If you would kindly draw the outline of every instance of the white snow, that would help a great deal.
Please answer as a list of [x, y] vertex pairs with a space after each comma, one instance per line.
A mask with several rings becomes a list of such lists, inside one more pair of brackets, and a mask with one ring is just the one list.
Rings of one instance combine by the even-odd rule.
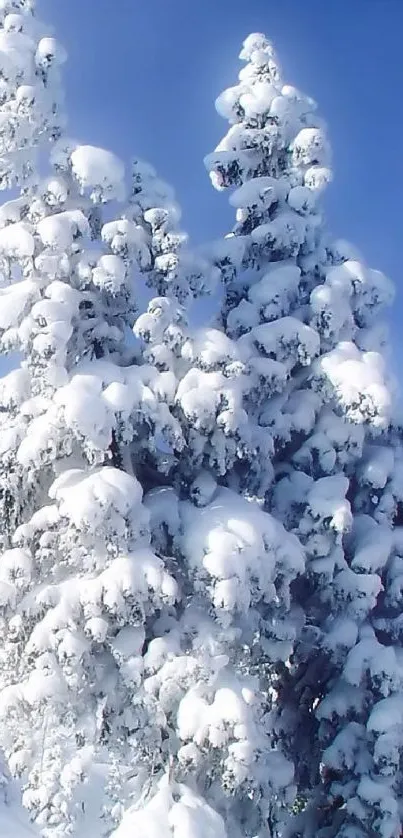
[[102, 200], [123, 199], [125, 192], [124, 182], [125, 174], [124, 166], [117, 156], [110, 152], [98, 147], [87, 145], [76, 146], [71, 155], [71, 163], [73, 172], [83, 191], [90, 190], [94, 196], [98, 194]]
[[0, 288], [0, 329], [4, 331], [19, 323], [30, 305], [39, 297], [38, 285], [32, 279], [26, 279], [14, 285], [10, 285], [4, 288]]
[[321, 358], [319, 364], [322, 371], [333, 387], [336, 399], [343, 408], [351, 421], [360, 423], [370, 421], [375, 430], [387, 427], [390, 418], [392, 407], [392, 398], [390, 389], [387, 385], [385, 373], [385, 361], [379, 353], [373, 352], [362, 352], [351, 342], [341, 342], [336, 348]]
[[35, 248], [35, 244], [33, 236], [27, 224], [23, 222], [16, 222], [4, 227], [0, 230], [0, 252], [11, 259], [22, 260], [32, 258]]
[[257, 347], [261, 349], [268, 356], [285, 364], [290, 369], [298, 363], [308, 366], [319, 352], [319, 337], [316, 331], [293, 317], [283, 317], [269, 323], [265, 323], [255, 327], [251, 331], [251, 337]]
[[284, 581], [292, 579], [302, 571], [304, 564], [304, 556], [298, 541], [291, 535], [287, 535], [280, 524], [274, 518], [263, 512], [254, 502], [249, 502], [227, 489], [217, 491], [212, 501], [199, 510], [190, 504], [182, 504], [181, 517], [183, 530], [182, 547], [191, 571], [209, 584], [212, 599], [218, 619], [226, 621], [238, 611], [245, 613], [252, 603], [262, 598], [267, 602], [275, 601], [279, 593], [276, 589], [277, 574], [281, 574]]
[[223, 819], [213, 810], [202, 797], [183, 784], [170, 785], [168, 779], [164, 778], [159, 785], [158, 791], [139, 808], [134, 807], [126, 812], [118, 829], [113, 833], [112, 838], [131, 838], [136, 835], [146, 838], [228, 838]]
[[103, 467], [89, 474], [83, 471], [76, 469], [67, 470], [55, 480], [49, 492], [50, 497], [60, 503], [60, 513], [66, 516], [73, 522], [77, 529], [85, 529], [89, 528], [95, 531], [99, 525], [115, 512], [122, 516], [126, 516], [131, 509], [141, 503], [142, 493], [140, 484], [134, 477], [111, 467]]
[[58, 41], [51, 37], [44, 37], [39, 42], [36, 51], [35, 60], [38, 67], [48, 68], [50, 65], [60, 66], [66, 62], [67, 58], [67, 54], [64, 48]]
[[76, 235], [85, 236], [89, 235], [89, 224], [83, 213], [79, 210], [70, 210], [43, 218], [38, 224], [37, 230], [44, 246], [59, 251], [63, 251], [71, 247]]

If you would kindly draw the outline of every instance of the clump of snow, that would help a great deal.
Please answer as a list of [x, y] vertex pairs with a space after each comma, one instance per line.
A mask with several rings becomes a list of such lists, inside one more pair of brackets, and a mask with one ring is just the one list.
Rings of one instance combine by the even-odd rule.
[[50, 497], [55, 499], [60, 505], [60, 513], [68, 517], [78, 529], [85, 529], [89, 528], [94, 531], [114, 513], [124, 517], [128, 514], [131, 509], [141, 503], [142, 497], [142, 490], [138, 481], [132, 476], [111, 467], [104, 467], [89, 474], [77, 469], [67, 470], [55, 480], [49, 492]]
[[304, 556], [300, 545], [294, 536], [286, 534], [282, 526], [253, 502], [249, 502], [229, 490], [221, 489], [216, 492], [212, 501], [198, 510], [191, 504], [182, 504], [181, 515], [183, 528], [182, 549], [188, 563], [190, 571], [207, 584], [211, 593], [211, 597], [218, 619], [227, 623], [238, 613], [246, 613], [252, 604], [263, 598], [266, 603], [276, 603], [281, 591], [277, 586], [280, 576], [282, 580], [281, 589], [301, 572], [304, 566]]
[[140, 807], [134, 807], [126, 812], [119, 827], [113, 834], [111, 838], [130, 838], [134, 835], [138, 835], [142, 838], [227, 838], [224, 821], [220, 815], [212, 809], [204, 799], [184, 784], [170, 784], [166, 777], [160, 783], [157, 791], [151, 798]]
[[251, 338], [257, 347], [263, 351], [267, 356], [286, 364], [291, 369], [297, 364], [309, 365], [319, 352], [319, 337], [316, 331], [293, 317], [283, 317], [269, 323], [265, 323], [255, 327], [250, 331]]
[[114, 200], [122, 200], [125, 195], [124, 179], [125, 175], [124, 165], [113, 153], [97, 147], [85, 145], [75, 147], [71, 154], [71, 160], [72, 170], [83, 191], [89, 190], [93, 197], [103, 201]]
[[362, 352], [351, 342], [341, 342], [334, 350], [322, 356], [319, 362], [319, 370], [325, 379], [331, 384], [336, 400], [351, 421], [361, 423], [370, 423], [375, 430], [386, 428], [390, 419], [393, 405], [391, 391], [386, 379], [385, 362], [382, 356], [375, 352]]
[[44, 246], [57, 251], [63, 251], [71, 247], [74, 240], [77, 236], [87, 236], [89, 233], [89, 225], [87, 220], [83, 213], [79, 210], [70, 210], [43, 218], [37, 225], [37, 231]]
[[39, 41], [35, 56], [35, 60], [38, 67], [47, 69], [51, 66], [61, 66], [67, 61], [67, 53], [61, 44], [55, 39], [51, 37], [44, 37]]
[[4, 227], [0, 230], [0, 252], [10, 259], [21, 260], [32, 258], [35, 248], [35, 244], [33, 236], [27, 224], [23, 222], [16, 222]]

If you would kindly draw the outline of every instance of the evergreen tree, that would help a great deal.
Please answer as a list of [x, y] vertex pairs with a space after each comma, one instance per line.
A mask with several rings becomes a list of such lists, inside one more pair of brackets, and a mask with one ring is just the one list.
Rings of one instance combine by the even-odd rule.
[[134, 321], [134, 262], [142, 269], [147, 253], [143, 229], [131, 221], [130, 246], [120, 254], [112, 221], [102, 224], [103, 204], [124, 198], [124, 168], [114, 155], [92, 146], [82, 146], [62, 136], [52, 148], [50, 175], [43, 180], [35, 169], [29, 188], [18, 198], [2, 206], [0, 237], [6, 280], [1, 290], [0, 344], [3, 352], [17, 352], [23, 357], [20, 365], [2, 379], [0, 388], [2, 437], [0, 474], [2, 523], [0, 681], [0, 738], [13, 773], [24, 777], [24, 801], [46, 836], [66, 835], [66, 830], [108, 834], [118, 815], [116, 792], [124, 802], [130, 766], [137, 763], [150, 745], [135, 694], [141, 674], [141, 652], [148, 618], [172, 607], [177, 595], [175, 580], [151, 550], [147, 511], [142, 503], [142, 489], [131, 468], [130, 443], [138, 436], [144, 448], [159, 427], [163, 439], [169, 423], [166, 399], [171, 383], [152, 366], [129, 362], [126, 331]]
[[34, 0], [2, 0], [0, 11], [0, 112], [1, 116], [0, 137], [0, 189], [8, 189], [15, 186], [27, 188], [36, 172], [37, 152], [44, 141], [58, 139], [63, 125], [62, 96], [59, 84], [59, 67], [65, 62], [65, 52], [58, 42], [48, 34], [45, 26], [34, 17]]
[[[206, 162], [216, 188], [230, 188], [237, 221], [231, 234], [201, 255], [193, 251], [179, 226], [180, 214], [173, 192], [146, 163], [134, 162], [130, 194], [126, 196], [124, 167], [112, 153], [68, 139], [63, 133], [58, 69], [65, 54], [36, 22], [31, 1], [1, 2], [0, 55], [4, 65], [4, 186], [17, 185], [21, 195], [0, 208], [0, 350], [19, 354], [20, 363], [0, 381], [0, 509], [2, 521], [0, 575], [0, 743], [12, 772], [24, 782], [24, 801], [44, 836], [140, 837], [267, 838], [274, 835], [396, 838], [400, 830], [403, 783], [401, 764], [401, 633], [403, 461], [393, 388], [386, 361], [387, 340], [379, 319], [394, 290], [382, 273], [368, 269], [351, 246], [326, 235], [319, 200], [331, 176], [327, 134], [311, 100], [283, 82], [272, 47], [263, 35], [252, 35], [244, 42], [239, 84], [220, 96], [216, 107], [232, 123], [229, 132]], [[214, 328], [189, 327], [190, 302], [210, 290], [219, 276], [224, 286], [222, 310]], [[53, 140], [48, 177], [41, 177], [34, 150]], [[145, 283], [153, 294], [146, 312], [136, 310]]]
[[[369, 269], [349, 244], [332, 241], [325, 232], [317, 200], [330, 179], [329, 150], [323, 124], [314, 113], [314, 103], [283, 82], [271, 45], [263, 35], [248, 36], [240, 56], [247, 64], [240, 74], [240, 83], [220, 96], [216, 108], [232, 122], [229, 132], [206, 162], [216, 188], [235, 187], [230, 199], [238, 213], [233, 233], [216, 247], [215, 258], [226, 284], [220, 325], [242, 353], [248, 378], [242, 397], [257, 455], [262, 434], [271, 441], [271, 467], [261, 459], [243, 472], [242, 491], [256, 493], [256, 468], [270, 473], [270, 480], [261, 480], [260, 494], [267, 507], [304, 546], [306, 569], [292, 586], [292, 600], [300, 610], [300, 629], [290, 654], [282, 658], [276, 645], [267, 646], [263, 638], [271, 637], [270, 625], [259, 624], [265, 655], [259, 667], [269, 666], [273, 687], [268, 695], [270, 726], [294, 764], [299, 815], [287, 824], [289, 834], [350, 836], [381, 834], [390, 838], [399, 834], [401, 817], [400, 715], [394, 711], [401, 688], [401, 635], [398, 627], [401, 500], [401, 432], [397, 418], [394, 385], [388, 372], [386, 336], [379, 319], [393, 297], [392, 285], [380, 272]], [[262, 398], [256, 400], [255, 373]]]
[[[204, 820], [222, 830], [225, 817], [233, 833], [240, 836], [264, 823], [274, 809], [290, 798], [291, 767], [276, 744], [265, 735], [265, 713], [257, 670], [250, 658], [261, 609], [278, 626], [272, 641], [288, 647], [298, 615], [289, 613], [289, 584], [303, 568], [302, 550], [295, 536], [287, 536], [282, 526], [256, 504], [217, 484], [217, 469], [210, 467], [205, 451], [206, 445], [216, 458], [209, 383], [198, 385], [197, 378], [206, 374], [208, 383], [214, 378], [218, 398], [226, 375], [211, 373], [209, 367], [221, 363], [216, 331], [211, 330], [211, 361], [208, 331], [200, 330], [195, 339], [186, 322], [186, 303], [188, 296], [197, 296], [215, 280], [205, 260], [190, 252], [183, 235], [177, 231], [178, 210], [168, 189], [155, 180], [155, 173], [142, 164], [135, 163], [133, 196], [126, 215], [137, 219], [150, 237], [151, 258], [145, 274], [149, 285], [162, 295], [150, 301], [147, 312], [136, 319], [135, 332], [144, 344], [145, 359], [174, 378], [172, 410], [178, 429], [167, 448], [140, 456], [138, 446], [132, 464], [143, 473], [153, 546], [157, 554], [165, 557], [178, 585], [176, 609], [149, 626], [143, 654], [143, 683], [137, 694], [152, 728], [159, 731], [160, 741], [153, 739], [152, 772], [115, 835], [120, 836], [147, 829], [154, 830], [177, 819], [185, 824], [195, 806], [192, 829], [203, 828]], [[195, 402], [189, 377], [200, 387]], [[217, 432], [216, 438], [225, 441], [224, 433]], [[135, 769], [141, 778], [141, 761]], [[193, 367], [196, 357], [201, 366]]]

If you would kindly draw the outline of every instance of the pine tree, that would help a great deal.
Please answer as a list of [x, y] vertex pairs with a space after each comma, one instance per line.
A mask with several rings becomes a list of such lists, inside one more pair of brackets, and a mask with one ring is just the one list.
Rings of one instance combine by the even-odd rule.
[[[141, 794], [150, 772], [159, 772], [158, 756], [164, 734], [158, 702], [143, 689], [144, 654], [179, 599], [178, 584], [169, 564], [150, 550], [149, 513], [142, 502], [143, 492], [136, 472], [149, 488], [166, 479], [166, 449], [180, 453], [182, 433], [174, 414], [176, 325], [185, 320], [185, 299], [209, 280], [207, 263], [191, 255], [189, 249], [177, 254], [185, 239], [169, 230], [178, 213], [169, 190], [148, 166], [135, 165], [131, 199], [119, 220], [103, 222], [105, 203], [125, 200], [123, 165], [112, 154], [96, 147], [80, 145], [63, 134], [52, 147], [50, 174], [43, 180], [32, 162], [30, 181], [20, 196], [2, 207], [0, 238], [6, 280], [1, 292], [0, 341], [2, 352], [22, 355], [22, 362], [1, 381], [2, 458], [0, 472], [2, 519], [0, 737], [13, 773], [22, 776], [25, 785], [24, 802], [46, 837], [81, 832], [108, 835], [129, 795]], [[149, 347], [143, 354], [127, 337], [136, 316], [136, 283], [145, 276], [162, 296], [152, 301], [146, 319], [157, 324], [159, 310], [166, 313], [162, 338], [138, 323], [137, 332]]]
[[[148, 492], [144, 500], [149, 511], [153, 547], [171, 569], [179, 588], [176, 609], [153, 624], [150, 620], [143, 657], [143, 683], [137, 694], [152, 727], [159, 730], [160, 742], [154, 741], [151, 772], [115, 834], [123, 835], [148, 826], [152, 830], [176, 817], [188, 817], [191, 809], [196, 806], [194, 825], [205, 818], [220, 830], [224, 815], [236, 835], [241, 835], [244, 823], [255, 826], [266, 817], [274, 788], [283, 804], [291, 769], [280, 750], [264, 739], [264, 715], [256, 674], [248, 659], [261, 606], [282, 626], [280, 642], [287, 645], [286, 628], [290, 582], [302, 568], [302, 552], [296, 539], [256, 505], [217, 485], [215, 468], [209, 469], [203, 450], [205, 435], [204, 419], [210, 408], [208, 389], [200, 387], [199, 405], [194, 405], [188, 373], [196, 380], [210, 362], [207, 354], [187, 326], [187, 299], [199, 295], [215, 281], [209, 263], [190, 251], [184, 235], [177, 230], [179, 212], [171, 193], [150, 168], [136, 162], [131, 202], [124, 215], [139, 221], [149, 239], [151, 256], [144, 269], [148, 284], [159, 292], [136, 322], [134, 331], [144, 345], [144, 359], [162, 371], [161, 376], [174, 375], [172, 410], [177, 430], [160, 450], [141, 452], [137, 445], [132, 463]], [[245, 568], [238, 567], [238, 555], [244, 556]], [[193, 366], [196, 357], [201, 359], [201, 369]], [[211, 349], [217, 356], [213, 330]], [[134, 772], [141, 778], [141, 760]]]
[[[292, 600], [300, 612], [300, 630], [287, 657], [263, 641], [271, 635], [270, 625], [260, 622], [261, 642], [273, 686], [268, 698], [270, 725], [293, 763], [299, 815], [285, 827], [290, 834], [355, 836], [379, 833], [390, 838], [400, 833], [402, 776], [398, 754], [400, 715], [394, 711], [402, 684], [400, 671], [399, 590], [401, 498], [401, 432], [395, 408], [394, 387], [388, 372], [385, 331], [378, 320], [393, 297], [392, 285], [380, 272], [368, 269], [354, 249], [343, 241], [333, 242], [324, 230], [318, 200], [330, 177], [328, 144], [322, 121], [314, 114], [314, 103], [283, 82], [271, 45], [263, 35], [248, 36], [240, 56], [247, 64], [240, 74], [240, 83], [220, 96], [216, 108], [232, 122], [229, 132], [206, 162], [216, 188], [236, 187], [229, 199], [238, 212], [233, 233], [215, 248], [215, 258], [226, 284], [220, 327], [243, 354], [248, 378], [242, 400], [258, 457], [262, 435], [271, 441], [271, 480], [260, 479], [259, 492], [267, 509], [297, 536], [304, 547], [306, 570], [292, 586]], [[243, 492], [256, 493], [255, 461], [240, 484]], [[269, 466], [259, 457], [258, 468], [267, 472]]]
[[34, 17], [35, 0], [5, 0], [1, 3], [0, 16], [0, 110], [1, 118], [0, 141], [0, 190], [9, 189], [16, 186], [27, 188], [36, 172], [37, 152], [45, 140], [53, 140], [59, 137], [64, 122], [62, 94], [59, 83], [59, 69], [65, 60], [65, 52], [59, 43], [47, 34], [46, 27]]
[[[17, 185], [21, 196], [0, 208], [0, 348], [22, 359], [0, 383], [0, 506], [2, 519], [0, 577], [0, 742], [12, 772], [24, 782], [24, 802], [46, 838], [85, 834], [88, 838], [168, 835], [247, 838], [286, 835], [395, 838], [399, 833], [401, 798], [401, 595], [403, 482], [401, 436], [385, 354], [388, 339], [378, 321], [393, 292], [386, 277], [368, 268], [351, 246], [326, 234], [319, 199], [331, 176], [327, 134], [311, 100], [283, 82], [273, 49], [263, 35], [251, 35], [243, 44], [240, 83], [218, 99], [218, 110], [232, 122], [228, 134], [206, 161], [216, 188], [230, 188], [237, 219], [232, 233], [202, 255], [193, 251], [179, 226], [180, 214], [173, 192], [146, 163], [134, 161], [130, 194], [126, 199], [124, 166], [112, 153], [73, 141], [63, 134], [58, 70], [64, 52], [38, 28], [30, 1], [2, 3], [0, 43], [16, 71], [5, 73], [5, 112], [15, 114], [19, 81], [35, 89], [28, 97], [29, 138], [24, 120], [10, 130], [5, 185]], [[209, 290], [219, 276], [224, 284], [223, 306], [215, 327], [191, 329], [189, 303]], [[34, 151], [53, 140], [48, 177], [41, 177]], [[145, 283], [153, 295], [145, 313], [136, 310]]]
[[124, 198], [124, 166], [110, 153], [92, 146], [81, 146], [62, 136], [53, 147], [51, 174], [43, 180], [35, 170], [29, 190], [3, 207], [0, 235], [8, 283], [1, 290], [0, 340], [2, 352], [19, 352], [24, 360], [0, 382], [2, 438], [0, 475], [2, 516], [1, 613], [0, 738], [13, 773], [24, 777], [24, 802], [46, 836], [58, 836], [75, 829], [108, 834], [117, 817], [116, 789], [125, 800], [125, 778], [150, 745], [154, 732], [143, 730], [144, 712], [134, 698], [141, 675], [141, 655], [148, 618], [174, 606], [176, 582], [151, 549], [147, 512], [142, 502], [143, 491], [131, 468], [128, 446], [136, 435], [152, 441], [156, 425], [166, 426], [166, 382], [157, 370], [143, 364], [127, 364], [127, 331], [134, 321], [134, 261], [146, 256], [142, 228], [132, 224], [133, 248], [119, 255], [111, 223], [102, 224], [103, 204]]

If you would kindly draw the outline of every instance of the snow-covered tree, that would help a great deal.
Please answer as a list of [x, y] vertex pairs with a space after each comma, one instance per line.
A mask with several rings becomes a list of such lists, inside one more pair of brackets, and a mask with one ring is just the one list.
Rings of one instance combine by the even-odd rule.
[[[116, 834], [126, 835], [140, 827], [155, 830], [160, 820], [187, 819], [187, 805], [174, 807], [179, 798], [198, 808], [193, 822], [206, 817], [219, 827], [225, 817], [232, 834], [243, 835], [263, 825], [276, 809], [289, 802], [292, 767], [265, 729], [266, 712], [263, 698], [270, 685], [257, 675], [254, 638], [262, 613], [273, 626], [272, 644], [281, 646], [283, 655], [290, 650], [300, 615], [289, 607], [289, 585], [303, 569], [303, 552], [295, 536], [287, 536], [282, 526], [256, 504], [217, 484], [217, 471], [203, 455], [208, 432], [215, 429], [210, 419], [206, 435], [203, 420], [212, 405], [208, 386], [200, 387], [197, 405], [188, 390], [189, 372], [197, 377], [201, 369], [192, 367], [199, 353], [208, 370], [209, 347], [198, 346], [186, 322], [186, 298], [199, 295], [215, 279], [207, 262], [190, 252], [183, 235], [177, 232], [178, 209], [150, 169], [137, 163], [134, 174], [135, 187], [127, 214], [137, 219], [151, 236], [151, 259], [147, 274], [148, 284], [159, 292], [136, 322], [135, 332], [145, 345], [145, 358], [165, 374], [174, 374], [175, 388], [172, 409], [180, 434], [171, 439], [170, 448], [146, 463], [153, 463], [152, 472], [142, 472], [149, 491], [144, 500], [149, 511], [153, 546], [158, 555], [165, 556], [178, 585], [178, 603], [169, 617], [150, 624], [143, 660], [143, 684], [137, 695], [161, 740], [154, 740], [153, 771]], [[213, 364], [219, 361], [220, 348], [212, 331]]]
[[34, 16], [35, 0], [2, 0], [0, 9], [0, 189], [7, 189], [16, 185], [27, 188], [36, 172], [36, 154], [39, 147], [44, 141], [58, 139], [63, 125], [62, 96], [59, 84], [59, 67], [65, 62], [65, 51]]
[[1, 380], [1, 442], [0, 491], [2, 522], [0, 653], [0, 738], [13, 773], [21, 775], [25, 784], [24, 801], [46, 836], [64, 835], [70, 830], [107, 834], [118, 817], [116, 792], [125, 800], [125, 780], [133, 764], [146, 765], [145, 752], [150, 746], [140, 703], [134, 699], [141, 673], [147, 619], [172, 607], [177, 597], [177, 582], [150, 548], [149, 515], [142, 502], [142, 489], [132, 470], [129, 445], [139, 436], [144, 447], [159, 429], [162, 440], [168, 424], [167, 394], [172, 384], [153, 366], [128, 362], [126, 333], [134, 319], [134, 263], [141, 270], [146, 252], [143, 229], [131, 222], [132, 246], [119, 254], [113, 222], [102, 223], [102, 207], [107, 201], [124, 199], [124, 168], [118, 159], [104, 150], [75, 143], [62, 136], [52, 148], [50, 176], [42, 180], [36, 170], [29, 190], [1, 208], [0, 246], [5, 278], [1, 295], [0, 340], [2, 352], [19, 352], [23, 361]]
[[[216, 188], [234, 187], [230, 200], [237, 212], [235, 229], [214, 250], [226, 287], [219, 326], [244, 361], [242, 400], [255, 453], [249, 469], [243, 464], [239, 486], [243, 492], [260, 494], [267, 509], [301, 540], [306, 558], [306, 570], [291, 586], [293, 603], [301, 609], [300, 630], [288, 659], [282, 659], [275, 647], [264, 649], [260, 667], [269, 666], [273, 687], [269, 708], [270, 725], [295, 765], [298, 816], [286, 827], [292, 834], [356, 836], [379, 833], [388, 838], [400, 834], [402, 774], [398, 755], [401, 732], [400, 714], [390, 711], [399, 704], [401, 686], [401, 636], [399, 627], [402, 481], [401, 431], [397, 417], [394, 385], [388, 370], [387, 339], [382, 323], [382, 310], [393, 298], [393, 287], [381, 272], [369, 269], [354, 249], [342, 240], [334, 242], [324, 231], [318, 200], [330, 178], [329, 149], [323, 124], [314, 111], [314, 103], [283, 82], [272, 47], [262, 34], [247, 37], [240, 57], [247, 62], [238, 85], [219, 96], [216, 109], [232, 123], [229, 132], [206, 162]], [[270, 464], [260, 456], [262, 437], [271, 448]], [[235, 478], [230, 469], [225, 478], [229, 484]], [[262, 621], [258, 630], [268, 634]]]
[[[22, 359], [0, 382], [0, 744], [13, 774], [22, 777], [25, 802], [45, 838], [173, 835], [177, 838], [271, 838], [275, 835], [398, 838], [402, 795], [401, 629], [403, 477], [401, 434], [387, 362], [387, 341], [380, 317], [393, 292], [387, 278], [368, 267], [350, 245], [327, 236], [319, 203], [331, 176], [328, 140], [312, 100], [284, 83], [272, 47], [263, 35], [252, 35], [244, 42], [239, 84], [219, 97], [217, 108], [232, 123], [228, 134], [206, 162], [216, 188], [230, 188], [237, 221], [231, 234], [201, 254], [193, 251], [179, 226], [180, 214], [173, 191], [147, 164], [135, 161], [128, 196], [123, 164], [110, 152], [69, 139], [63, 134], [58, 69], [64, 53], [36, 22], [31, 2], [0, 0], [0, 56], [21, 69], [5, 74], [4, 112], [15, 114], [20, 82], [30, 89], [27, 118], [10, 126], [5, 185], [18, 185], [21, 195], [0, 207], [0, 349]], [[224, 284], [222, 309], [214, 327], [191, 329], [189, 305], [220, 277]], [[53, 139], [47, 177], [41, 176], [33, 152]], [[137, 311], [145, 284], [152, 290], [146, 312]]]

